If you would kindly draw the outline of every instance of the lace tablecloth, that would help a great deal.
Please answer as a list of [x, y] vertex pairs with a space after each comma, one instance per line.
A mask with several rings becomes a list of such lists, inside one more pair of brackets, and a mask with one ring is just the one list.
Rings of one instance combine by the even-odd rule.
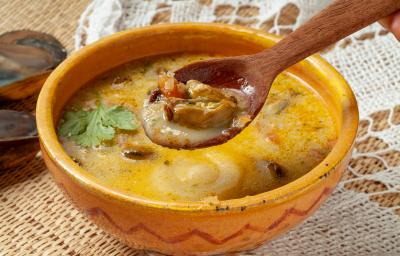
[[[330, 47], [323, 52], [323, 56], [343, 74], [356, 93], [362, 118], [354, 155], [349, 167], [335, 192], [317, 212], [301, 225], [275, 240], [243, 255], [331, 255], [390, 256], [400, 255], [400, 55], [400, 44], [385, 30], [375, 24]], [[35, 159], [22, 164], [13, 170], [0, 170], [0, 255], [147, 255], [151, 252], [137, 251], [127, 247], [95, 226], [69, 204], [54, 184], [39, 155]], [[331, 1], [324, 0], [175, 0], [147, 0], [94, 0], [87, 7], [81, 17], [75, 36], [75, 49], [114, 32], [128, 28], [166, 22], [200, 21], [232, 23], [255, 27], [272, 33], [287, 34]], [[71, 49], [72, 21], [84, 3], [78, 0], [60, 1], [41, 0], [32, 4], [20, 0], [0, 5], [2, 17], [0, 29], [35, 28], [55, 34]], [[11, 103], [0, 104], [1, 108], [33, 111], [36, 95], [25, 100]]]

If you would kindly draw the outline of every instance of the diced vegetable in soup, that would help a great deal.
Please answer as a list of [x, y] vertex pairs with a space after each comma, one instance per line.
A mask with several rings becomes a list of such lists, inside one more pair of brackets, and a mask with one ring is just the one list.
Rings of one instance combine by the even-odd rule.
[[[193, 150], [177, 150], [163, 147], [152, 142], [146, 135], [142, 125], [143, 113], [149, 110], [147, 102], [151, 93], [158, 88], [159, 74], [175, 70], [194, 61], [212, 58], [215, 56], [199, 54], [180, 54], [139, 60], [119, 67], [103, 75], [91, 82], [77, 93], [66, 106], [59, 127], [59, 137], [67, 153], [86, 171], [95, 177], [101, 183], [119, 191], [150, 199], [166, 201], [201, 201], [212, 202], [258, 194], [286, 184], [303, 175], [316, 166], [329, 153], [335, 142], [337, 136], [335, 123], [324, 101], [302, 81], [287, 72], [278, 76], [272, 87], [265, 106], [254, 121], [238, 135], [223, 145]], [[198, 119], [192, 114], [207, 115], [197, 109], [180, 109], [177, 118], [187, 129], [199, 132], [198, 136], [205, 136], [196, 129]], [[219, 125], [220, 118], [210, 117], [210, 121], [205, 128], [212, 129]], [[237, 101], [222, 103], [227, 105], [224, 113], [231, 118], [230, 113]], [[193, 84], [196, 94], [206, 87], [200, 84]], [[191, 133], [183, 131], [180, 135], [184, 140], [186, 136], [196, 136]], [[220, 100], [230, 101], [229, 97], [216, 94]], [[170, 87], [172, 93], [179, 93], [179, 88]]]

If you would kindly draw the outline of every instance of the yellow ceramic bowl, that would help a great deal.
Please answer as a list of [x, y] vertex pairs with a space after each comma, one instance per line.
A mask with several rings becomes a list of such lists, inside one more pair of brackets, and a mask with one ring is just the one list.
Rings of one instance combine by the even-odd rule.
[[74, 204], [95, 223], [132, 247], [150, 249], [170, 254], [205, 254], [235, 251], [253, 248], [283, 233], [305, 219], [327, 198], [338, 182], [348, 162], [357, 130], [358, 120], [358, 111], [353, 93], [339, 73], [320, 57], [314, 56], [292, 67], [290, 71], [303, 79], [309, 84], [325, 99], [337, 122], [339, 133], [339, 139], [332, 151], [318, 166], [302, 177], [280, 188], [254, 196], [224, 201], [218, 206], [205, 203], [169, 203], [139, 198], [116, 191], [95, 181], [93, 177], [82, 169], [66, 154], [58, 140], [55, 127], [60, 117], [60, 113], [67, 101], [86, 83], [100, 74], [123, 63], [148, 56], [180, 52], [204, 52], [230, 55], [251, 54], [271, 46], [277, 42], [279, 38], [260, 31], [237, 26], [214, 24], [187, 23], [151, 26], [118, 33], [101, 40], [78, 51], [61, 64], [47, 80], [40, 94], [37, 107], [37, 122], [44, 159], [56, 182]]

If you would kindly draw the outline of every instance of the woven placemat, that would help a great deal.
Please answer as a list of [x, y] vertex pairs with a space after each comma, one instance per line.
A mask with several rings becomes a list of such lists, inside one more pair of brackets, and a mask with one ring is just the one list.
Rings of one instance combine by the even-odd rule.
[[[134, 250], [126, 246], [93, 225], [68, 202], [54, 183], [39, 154], [33, 160], [24, 161], [15, 168], [0, 170], [0, 256], [5, 255], [146, 255], [150, 252]], [[70, 53], [73, 49], [74, 33], [80, 15], [90, 0], [40, 0], [34, 1], [20, 0], [12, 1], [0, 0], [0, 33], [17, 29], [32, 29], [41, 31], [51, 34], [60, 40]], [[360, 128], [360, 136], [364, 135], [370, 127], [377, 130], [386, 128], [389, 118], [393, 119], [392, 123], [400, 124], [400, 106], [390, 116], [387, 111], [382, 111], [372, 114], [370, 120], [362, 120]], [[345, 188], [361, 193], [369, 193], [384, 190], [381, 183], [363, 180], [346, 184]], [[7, 103], [0, 103], [0, 109], [10, 109], [30, 111], [34, 112], [37, 94], [24, 100]], [[365, 172], [373, 171], [382, 167], [372, 158], [356, 160], [351, 161], [351, 168]], [[385, 143], [373, 137], [357, 143], [356, 148], [362, 151], [368, 151], [385, 148]], [[400, 204], [400, 194], [393, 193], [388, 196], [375, 196], [370, 199], [385, 207], [392, 207]], [[292, 16], [298, 14], [294, 8], [286, 8], [290, 10], [278, 22], [290, 22]], [[154, 18], [152, 23], [168, 22], [170, 15], [166, 12], [158, 15]], [[387, 156], [392, 166], [398, 166], [400, 157], [396, 152]], [[217, 11], [221, 13], [229, 12], [229, 5]], [[346, 172], [344, 179], [351, 177], [352, 172]], [[245, 11], [252, 13], [252, 9], [241, 8]], [[265, 22], [266, 27], [272, 22]], [[396, 214], [400, 215], [400, 211], [396, 210]]]

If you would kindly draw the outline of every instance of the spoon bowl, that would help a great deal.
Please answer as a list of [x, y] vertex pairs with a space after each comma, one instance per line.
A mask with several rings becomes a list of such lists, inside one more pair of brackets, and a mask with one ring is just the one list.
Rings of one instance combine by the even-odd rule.
[[[254, 72], [252, 62], [248, 60], [249, 56], [232, 57], [198, 62], [190, 64], [180, 69], [175, 71], [175, 78], [179, 81], [183, 83], [193, 79], [220, 89], [224, 88], [235, 89], [241, 91], [246, 100], [247, 105], [246, 110], [246, 114], [251, 120], [255, 118], [259, 111], [261, 110], [276, 74], [269, 76], [266, 73]], [[218, 136], [197, 144], [167, 145], [163, 145], [169, 147], [190, 149], [194, 148], [198, 148], [221, 144], [232, 138], [248, 125], [251, 122], [247, 122], [240, 127], [232, 127], [226, 130]]]

